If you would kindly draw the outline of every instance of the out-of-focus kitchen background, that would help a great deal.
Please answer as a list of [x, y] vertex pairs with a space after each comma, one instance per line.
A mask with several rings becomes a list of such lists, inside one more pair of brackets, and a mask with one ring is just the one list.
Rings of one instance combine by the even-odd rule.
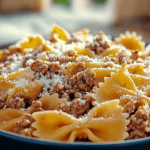
[[52, 27], [52, 24], [57, 24], [66, 29], [71, 33], [80, 30], [84, 28], [89, 28], [92, 34], [97, 34], [101, 31], [108, 35], [117, 36], [121, 33], [123, 33], [128, 30], [129, 31], [135, 31], [142, 36], [145, 41], [150, 42], [150, 0], [0, 0], [0, 44], [11, 43], [21, 39], [29, 34], [40, 34], [47, 38]]

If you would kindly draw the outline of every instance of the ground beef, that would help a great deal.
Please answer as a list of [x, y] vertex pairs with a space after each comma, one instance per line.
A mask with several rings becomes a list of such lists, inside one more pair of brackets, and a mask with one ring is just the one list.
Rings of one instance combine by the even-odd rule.
[[23, 57], [22, 66], [24, 68], [28, 66], [27, 63], [26, 65], [27, 60], [31, 59], [36, 60], [36, 57], [32, 56], [25, 56]]
[[60, 69], [61, 71], [61, 66], [57, 63], [53, 62], [55, 63], [52, 63], [48, 64], [48, 72], [47, 70], [46, 74], [48, 77], [52, 77], [54, 73], [55, 74], [59, 74]]
[[146, 137], [146, 132], [145, 134], [144, 130], [147, 125], [147, 121], [149, 118], [149, 112], [143, 109], [140, 109], [136, 111], [135, 114], [130, 117], [130, 124], [128, 126], [129, 138], [128, 136], [127, 140], [133, 139], [142, 138]]
[[52, 86], [54, 87], [52, 88], [50, 93], [51, 95], [55, 93], [58, 93], [59, 95], [60, 98], [60, 95], [62, 95], [64, 91], [63, 88], [64, 90], [64, 85], [62, 83], [58, 82]]
[[78, 92], [76, 92], [74, 96], [76, 98], [81, 98], [82, 96], [82, 94]]
[[31, 67], [31, 70], [35, 72], [41, 72], [41, 68], [43, 64], [44, 63], [40, 60], [37, 60], [33, 62], [30, 67]]
[[28, 111], [30, 114], [34, 112], [40, 111], [44, 110], [42, 108], [42, 103], [39, 101], [32, 101], [32, 103], [28, 110]]
[[123, 109], [124, 107], [124, 112], [129, 114], [129, 117], [131, 117], [131, 112], [132, 114], [135, 110], [135, 105], [130, 101], [128, 101], [125, 105], [124, 103]]
[[104, 39], [104, 33], [102, 32], [100, 32], [100, 36], [98, 36], [94, 39], [93, 44], [91, 44], [85, 47], [88, 48], [95, 52], [95, 54], [99, 55], [101, 53], [105, 50], [111, 47], [110, 46], [110, 45], [108, 41]]
[[5, 100], [0, 96], [0, 109], [2, 109], [3, 108], [5, 104]]
[[31, 137], [32, 137], [32, 133], [34, 129], [31, 127], [31, 125], [34, 121], [34, 120], [30, 114], [25, 114], [23, 118], [21, 120], [17, 121], [15, 127], [14, 127], [12, 132], [26, 136]]
[[72, 86], [68, 84], [64, 84], [64, 86], [63, 91], [64, 91], [62, 95], [62, 98], [67, 98], [68, 101], [70, 101], [74, 99], [75, 97], [75, 91], [72, 87]]
[[[61, 105], [59, 106], [62, 111], [65, 112], [66, 112], [73, 115], [74, 116], [78, 118], [87, 113], [88, 113], [89, 110], [93, 107], [92, 102], [96, 100], [92, 98], [90, 94], [88, 94], [88, 93], [84, 95], [84, 94], [82, 95], [81, 93], [77, 92], [74, 94], [72, 94], [73, 98], [71, 102], [65, 105]], [[64, 95], [63, 98], [67, 98], [67, 96], [70, 96], [68, 95], [65, 97]], [[71, 96], [67, 99], [71, 100]]]
[[65, 93], [62, 95], [62, 98], [66, 98], [68, 102], [69, 101], [72, 99], [70, 99], [69, 94]]
[[135, 61], [136, 60], [139, 58], [139, 51], [137, 50], [132, 50], [131, 53], [132, 51], [132, 56], [129, 58]]
[[65, 57], [59, 58], [60, 65], [61, 64], [71, 62], [76, 62], [76, 57], [72, 56], [74, 57], [67, 56]]
[[133, 131], [132, 131], [127, 139], [127, 140], [136, 139], [143, 138], [147, 137], [145, 133], [143, 132], [145, 131], [139, 130], [135, 130]]
[[1, 55], [4, 55], [0, 58], [0, 62], [4, 62], [3, 63], [8, 60], [9, 57], [10, 59], [10, 55], [15, 54], [17, 55], [19, 53], [19, 49], [15, 48], [14, 49], [10, 51], [6, 49], [7, 50], [3, 50], [3, 54]]
[[73, 76], [70, 80], [71, 84], [73, 86], [73, 90], [74, 89], [78, 92], [90, 92], [92, 89], [94, 85], [95, 75], [95, 73], [89, 70], [84, 71], [80, 72]]
[[[31, 70], [34, 71], [34, 72], [39, 74], [39, 77], [41, 77], [41, 74], [44, 75], [48, 76], [46, 77], [49, 78], [53, 78], [51, 77], [55, 74], [59, 74], [61, 67], [58, 63], [54, 62], [49, 64], [50, 63], [43, 63], [43, 61], [39, 60], [37, 60], [33, 62], [30, 67], [31, 67]], [[37, 78], [37, 75], [36, 76]]]
[[65, 104], [67, 105], [60, 106], [60, 109], [64, 112], [68, 113], [76, 117], [77, 118], [81, 117], [83, 114], [87, 113], [90, 109], [90, 104], [85, 101], [83, 101], [79, 99], [75, 99], [69, 104]]
[[91, 96], [92, 95], [88, 93], [86, 94], [81, 98], [84, 100], [86, 100], [86, 102], [92, 104], [93, 101], [94, 103], [95, 99]]
[[74, 50], [70, 50], [66, 52], [63, 54], [66, 56], [72, 57], [76, 55], [75, 51]]
[[14, 97], [16, 98], [11, 98], [8, 104], [7, 105], [8, 108], [13, 108], [17, 109], [21, 108], [25, 108], [25, 104], [24, 99], [19, 97]]

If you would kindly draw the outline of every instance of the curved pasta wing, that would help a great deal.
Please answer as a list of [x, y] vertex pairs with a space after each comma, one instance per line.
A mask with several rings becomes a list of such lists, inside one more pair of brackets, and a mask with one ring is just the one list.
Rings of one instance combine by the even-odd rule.
[[16, 122], [22, 118], [25, 112], [21, 110], [13, 109], [1, 109], [0, 112], [0, 129], [7, 131], [12, 131], [12, 130], [16, 124]]
[[[122, 108], [117, 104], [119, 104], [119, 100], [115, 100], [113, 101], [104, 103], [100, 105], [99, 105], [88, 113], [86, 117], [77, 119], [70, 115], [66, 113], [57, 111], [48, 111], [36, 112], [32, 114], [32, 115], [35, 120], [35, 122], [31, 125], [36, 129], [33, 133], [34, 136], [50, 140], [67, 141], [74, 142], [77, 137], [81, 138], [84, 137], [88, 137], [89, 140], [95, 142], [120, 141], [119, 140], [125, 139], [128, 135], [126, 131], [126, 126], [127, 126], [129, 122], [124, 118], [126, 118], [122, 113]], [[112, 108], [111, 104], [113, 104], [114, 108]]]

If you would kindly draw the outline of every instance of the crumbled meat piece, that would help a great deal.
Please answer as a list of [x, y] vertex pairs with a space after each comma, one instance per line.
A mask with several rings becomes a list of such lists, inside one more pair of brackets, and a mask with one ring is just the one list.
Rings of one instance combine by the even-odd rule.
[[144, 133], [144, 130], [147, 125], [147, 121], [149, 118], [149, 111], [142, 109], [140, 109], [136, 111], [135, 114], [130, 117], [130, 124], [128, 126], [129, 137], [127, 139], [143, 138], [146, 137], [146, 133]]
[[95, 52], [95, 54], [99, 55], [101, 53], [105, 50], [111, 47], [110, 46], [110, 45], [108, 41], [103, 38], [105, 36], [103, 32], [100, 32], [100, 36], [97, 36], [94, 40], [94, 44], [91, 44], [85, 47], [88, 48]]
[[78, 73], [71, 78], [71, 83], [73, 87], [76, 91], [82, 91], [87, 92], [91, 91], [94, 85], [95, 73], [89, 70], [84, 70], [86, 71], [80, 72]]
[[84, 101], [85, 99], [87, 103], [91, 103], [95, 101], [95, 99], [89, 94], [87, 94], [83, 96], [82, 98]]
[[0, 96], [0, 109], [2, 109], [3, 108], [5, 104], [5, 100]]
[[69, 51], [67, 51], [64, 55], [73, 57], [74, 55], [75, 57], [75, 51], [71, 50]]
[[78, 70], [78, 72], [80, 72], [84, 70], [85, 70], [85, 64], [80, 62], [79, 62], [76, 67]]
[[33, 70], [35, 72], [40, 72], [41, 67], [43, 63], [41, 60], [38, 60], [34, 61], [31, 65], [31, 70]]
[[44, 110], [42, 108], [42, 103], [39, 101], [32, 101], [32, 103], [30, 107], [29, 106], [28, 111], [30, 114], [34, 112], [40, 111]]
[[124, 112], [129, 114], [129, 118], [131, 116], [131, 112], [132, 114], [135, 110], [135, 105], [130, 101], [128, 101], [125, 105], [124, 103], [123, 109], [124, 107]]
[[60, 64], [71, 62], [76, 62], [76, 57], [74, 56], [68, 56], [62, 57], [54, 56], [56, 57], [52, 56], [54, 57], [49, 56], [49, 60], [47, 61], [54, 62], [59, 61]]
[[41, 67], [40, 73], [41, 72], [43, 75], [47, 74], [48, 66], [45, 64], [44, 63]]
[[127, 57], [123, 55], [120, 55], [118, 58], [119, 64], [121, 64], [122, 66], [122, 64], [127, 62]]
[[45, 63], [41, 62], [43, 61], [37, 60], [33, 62], [30, 67], [31, 67], [31, 70], [35, 71], [33, 72], [38, 72], [40, 76], [40, 73], [47, 76], [47, 78], [52, 78], [53, 74], [59, 74], [59, 72], [61, 68], [61, 66], [57, 63], [54, 62], [49, 64]]
[[8, 104], [7, 105], [8, 108], [13, 108], [17, 109], [21, 108], [25, 108], [25, 104], [24, 99], [19, 97], [14, 97], [16, 98], [11, 98]]
[[13, 132], [19, 134], [27, 136], [32, 137], [32, 131], [34, 130], [31, 126], [31, 124], [35, 121], [30, 114], [25, 114], [21, 120], [17, 121], [15, 127], [13, 128]]
[[33, 55], [32, 57], [30, 56], [25, 56], [23, 57], [22, 66], [24, 68], [28, 66], [27, 63], [26, 65], [27, 60], [31, 59], [35, 60], [36, 59]]
[[135, 117], [132, 117], [130, 120], [131, 122], [129, 126], [128, 127], [129, 130], [144, 130], [145, 126], [146, 128], [146, 122], [142, 120], [144, 119], [139, 119]]
[[[62, 95], [64, 92], [63, 87], [64, 89], [64, 85], [61, 84], [63, 83], [57, 82], [58, 83], [54, 84], [52, 89], [51, 90], [51, 94], [50, 92], [51, 95], [55, 93], [59, 93], [57, 94]], [[59, 95], [59, 97], [60, 97], [60, 96]]]
[[74, 99], [75, 97], [75, 90], [73, 89], [72, 88], [70, 85], [65, 84], [64, 86], [64, 90], [63, 88], [64, 92], [62, 96], [62, 98], [67, 98], [68, 101], [70, 101]]
[[62, 95], [62, 98], [66, 98], [68, 102], [69, 100], [70, 102], [70, 99], [69, 94], [65, 93]]
[[8, 60], [7, 59], [10, 57], [7, 57], [13, 54], [17, 54], [19, 51], [19, 49], [14, 49], [11, 51], [10, 51], [6, 49], [4, 51], [3, 49], [3, 54], [1, 55], [4, 55], [0, 58], [0, 62], [4, 62]]
[[147, 137], [145, 133], [143, 132], [145, 131], [139, 130], [135, 130], [131, 132], [129, 136], [126, 140], [136, 139], [143, 138]]
[[76, 99], [79, 98], [83, 97], [82, 96], [82, 94], [78, 92], [76, 92], [75, 95], [74, 95]]
[[146, 126], [146, 121], [148, 120], [149, 116], [149, 112], [142, 109], [138, 110], [137, 110], [135, 114], [130, 117], [130, 124], [128, 126], [128, 130], [144, 130], [144, 129]]
[[88, 103], [85, 102], [87, 101], [83, 101], [78, 99], [76, 99], [72, 100], [72, 101], [68, 106], [67, 104], [65, 105], [60, 106], [60, 108], [62, 111], [70, 114], [73, 115], [78, 118], [82, 116], [83, 114], [87, 113], [90, 109], [90, 104]]
[[74, 57], [67, 56], [59, 59], [60, 64], [71, 62], [76, 62], [76, 57], [72, 56]]
[[[61, 67], [58, 63], [50, 63], [49, 65], [48, 63], [48, 68], [50, 73], [53, 74], [59, 74], [59, 69], [60, 71]], [[47, 72], [47, 74], [48, 74], [48, 73]]]
[[131, 55], [130, 59], [137, 60], [139, 57], [138, 52], [140, 51], [136, 50], [132, 50], [131, 53], [132, 51], [132, 57]]

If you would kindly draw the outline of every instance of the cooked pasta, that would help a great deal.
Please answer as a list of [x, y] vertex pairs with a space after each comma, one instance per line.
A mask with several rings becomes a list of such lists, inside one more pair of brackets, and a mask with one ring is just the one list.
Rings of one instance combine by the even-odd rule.
[[112, 40], [102, 32], [97, 35], [91, 35], [88, 29], [84, 29], [78, 32], [70, 34], [65, 30], [57, 25], [54, 25], [50, 33], [50, 37], [47, 41], [41, 35], [31, 35], [6, 49], [0, 51], [0, 129], [5, 131], [24, 136], [51, 141], [76, 142], [95, 142], [99, 143], [114, 142], [149, 137], [150, 133], [150, 70], [150, 45], [146, 46], [141, 37], [134, 33], [127, 32]]

